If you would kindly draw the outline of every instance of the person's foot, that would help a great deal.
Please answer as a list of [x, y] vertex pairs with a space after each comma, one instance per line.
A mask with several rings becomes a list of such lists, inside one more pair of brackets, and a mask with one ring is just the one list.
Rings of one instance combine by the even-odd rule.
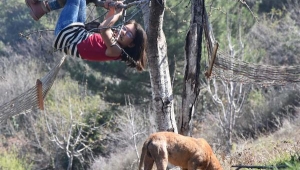
[[37, 21], [38, 20], [45, 14], [51, 11], [50, 10], [50, 9], [47, 3], [47, 1], [30, 0], [25, 0], [26, 4], [30, 9], [30, 15], [31, 15], [33, 19]]

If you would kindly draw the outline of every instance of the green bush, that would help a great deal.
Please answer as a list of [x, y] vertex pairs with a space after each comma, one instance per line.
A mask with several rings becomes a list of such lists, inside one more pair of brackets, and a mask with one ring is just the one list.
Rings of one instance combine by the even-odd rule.
[[2, 152], [4, 153], [0, 154], [0, 169], [11, 170], [27, 170], [31, 169], [31, 165], [28, 165], [24, 159], [20, 158], [18, 158], [17, 154], [13, 152]]

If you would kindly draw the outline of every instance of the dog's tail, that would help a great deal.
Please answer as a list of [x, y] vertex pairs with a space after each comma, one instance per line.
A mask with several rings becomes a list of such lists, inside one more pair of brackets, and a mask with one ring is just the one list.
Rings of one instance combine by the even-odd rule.
[[145, 155], [147, 152], [147, 150], [148, 140], [146, 140], [143, 145], [142, 149], [142, 153], [141, 153], [139, 165], [139, 170], [141, 170], [142, 167], [144, 162], [145, 156]]

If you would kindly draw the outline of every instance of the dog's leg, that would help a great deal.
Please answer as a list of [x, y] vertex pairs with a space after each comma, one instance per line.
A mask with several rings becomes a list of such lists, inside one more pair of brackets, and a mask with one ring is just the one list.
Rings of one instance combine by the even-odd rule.
[[154, 163], [154, 159], [147, 154], [146, 153], [144, 160], [144, 170], [152, 170], [153, 165]]
[[168, 153], [166, 147], [162, 147], [164, 148], [158, 148], [157, 153], [158, 153], [155, 158], [155, 162], [157, 167], [157, 170], [166, 170], [168, 165]]
[[155, 161], [157, 168], [157, 170], [166, 170], [167, 168], [168, 163], [168, 159], [166, 158], [158, 158], [160, 159], [156, 159]]
[[151, 156], [154, 160], [157, 168], [157, 170], [166, 170], [168, 163], [168, 154], [166, 146], [166, 144], [161, 144], [163, 143], [157, 142], [156, 141], [151, 143], [148, 146], [148, 151], [149, 151]]

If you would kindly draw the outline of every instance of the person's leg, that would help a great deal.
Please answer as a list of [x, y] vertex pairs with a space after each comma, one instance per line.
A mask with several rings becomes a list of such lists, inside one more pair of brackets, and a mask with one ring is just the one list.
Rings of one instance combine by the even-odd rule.
[[86, 19], [86, 0], [80, 0], [79, 10], [78, 13], [77, 22], [85, 23]]
[[85, 0], [67, 0], [67, 1], [60, 15], [55, 28], [55, 35], [59, 35], [57, 34], [64, 28], [70, 24], [76, 22], [80, 22], [84, 23], [86, 16], [86, 12], [85, 10], [86, 4]]
[[60, 9], [64, 7], [66, 3], [66, 0], [49, 0], [48, 3], [51, 11], [54, 10]]

